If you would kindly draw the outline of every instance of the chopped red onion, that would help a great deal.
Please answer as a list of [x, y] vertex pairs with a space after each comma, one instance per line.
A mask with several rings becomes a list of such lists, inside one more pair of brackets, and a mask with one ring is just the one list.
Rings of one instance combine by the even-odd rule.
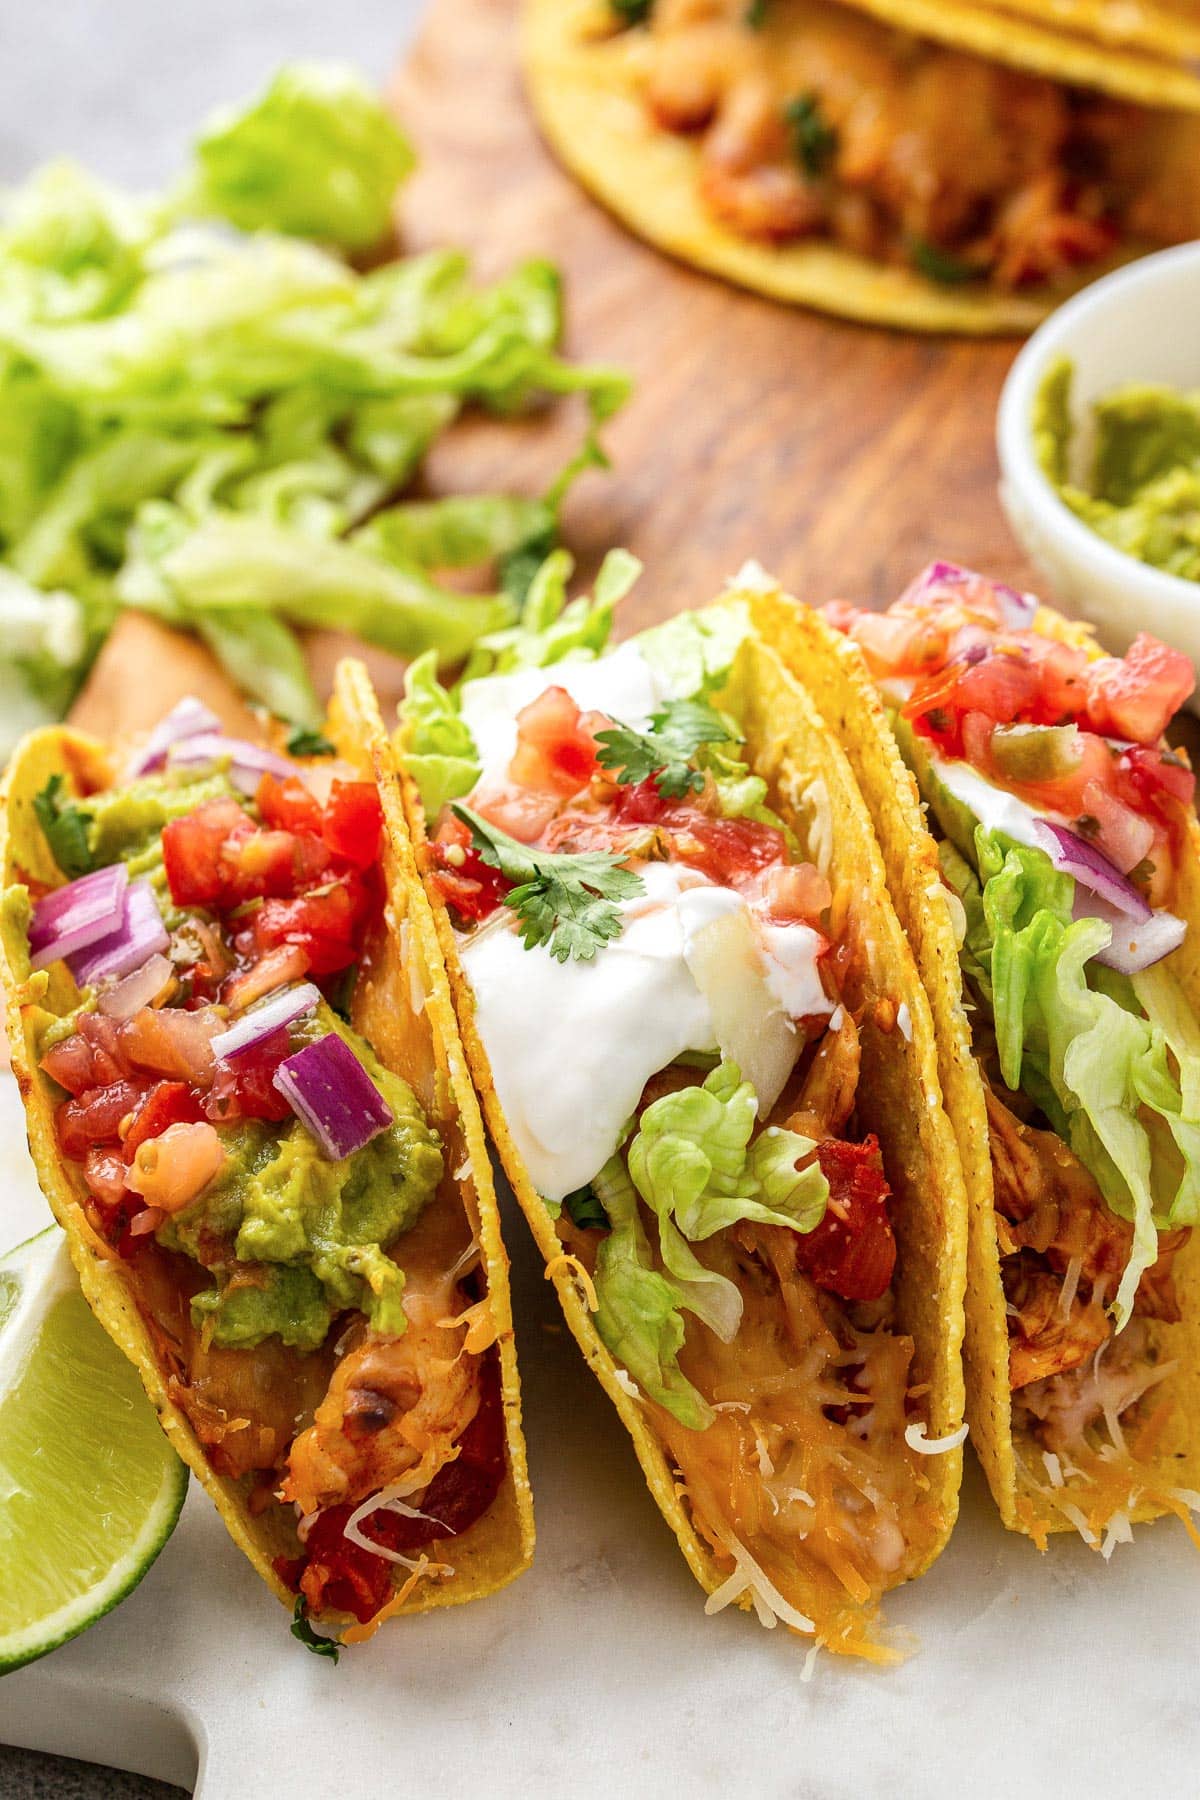
[[70, 957], [105, 938], [121, 925], [129, 875], [125, 863], [115, 863], [64, 885], [33, 904], [28, 934], [32, 970], [39, 970], [60, 959]]
[[212, 1040], [213, 1055], [220, 1060], [235, 1057], [311, 1011], [322, 999], [318, 990], [312, 983], [303, 983], [272, 994], [249, 1009], [230, 1027]]
[[122, 921], [119, 927], [84, 950], [68, 958], [68, 964], [79, 988], [92, 985], [103, 977], [118, 978], [129, 974], [153, 955], [167, 950], [170, 942], [149, 880], [142, 879], [130, 883], [126, 889]]
[[1094, 895], [1077, 888], [1073, 917], [1095, 917], [1112, 926], [1112, 939], [1108, 947], [1098, 952], [1094, 960], [1121, 973], [1134, 974], [1149, 968], [1178, 948], [1186, 935], [1186, 922], [1165, 910], [1148, 910], [1144, 918], [1136, 919]]
[[204, 732], [173, 744], [168, 751], [169, 766], [183, 768], [206, 768], [227, 763], [230, 780], [249, 796], [255, 793], [264, 773], [270, 773], [285, 778], [298, 775], [297, 764], [262, 746], [216, 733]]
[[921, 599], [929, 590], [939, 586], [962, 587], [977, 585], [991, 592], [995, 598], [1004, 624], [1010, 631], [1031, 629], [1039, 604], [1035, 596], [1019, 592], [1007, 584], [995, 581], [963, 566], [939, 559], [931, 564], [913, 583], [904, 597], [908, 599]]
[[331, 1033], [288, 1057], [274, 1073], [274, 1085], [318, 1142], [328, 1159], [339, 1160], [357, 1152], [394, 1121], [392, 1112], [356, 1055], [339, 1035]]
[[1140, 922], [1150, 919], [1151, 907], [1139, 891], [1103, 853], [1067, 828], [1043, 819], [1036, 822], [1035, 832], [1056, 868], [1073, 877], [1077, 882], [1128, 918]]
[[119, 1020], [127, 1019], [152, 1002], [173, 977], [173, 969], [169, 960], [160, 953], [155, 953], [140, 967], [100, 995], [97, 1004], [101, 1013]]
[[202, 734], [220, 733], [221, 722], [217, 715], [194, 696], [187, 696], [171, 709], [154, 729], [144, 745], [130, 758], [125, 771], [126, 780], [131, 780], [161, 768], [167, 760], [168, 749], [179, 741]]

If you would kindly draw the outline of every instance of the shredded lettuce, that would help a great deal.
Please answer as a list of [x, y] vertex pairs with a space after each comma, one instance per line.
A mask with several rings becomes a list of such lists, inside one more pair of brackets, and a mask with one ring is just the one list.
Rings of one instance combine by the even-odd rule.
[[[684, 1336], [683, 1312], [691, 1312], [728, 1343], [736, 1333], [743, 1309], [740, 1292], [732, 1280], [704, 1264], [689, 1247], [738, 1222], [747, 1220], [808, 1233], [822, 1221], [828, 1197], [828, 1182], [814, 1159], [802, 1172], [795, 1165], [815, 1149], [812, 1139], [771, 1127], [751, 1142], [758, 1111], [757, 1097], [734, 1063], [725, 1060], [700, 1084], [667, 1095], [647, 1106], [627, 1150], [627, 1162], [616, 1156], [593, 1184], [613, 1229], [599, 1249], [595, 1279], [599, 1308], [596, 1324], [605, 1343], [656, 1400], [686, 1425], [699, 1430], [712, 1419], [709, 1410], [697, 1419], [697, 1394], [678, 1372], [677, 1358]], [[650, 1243], [641, 1224], [634, 1189], [656, 1218], [663, 1274], [654, 1270]]]
[[[68, 163], [50, 166], [0, 203], [0, 562], [36, 589], [67, 589], [84, 607], [85, 646], [59, 696], [43, 702], [57, 712], [67, 703], [121, 606], [142, 607], [203, 637], [251, 696], [303, 724], [318, 712], [294, 629], [334, 623], [409, 658], [433, 648], [443, 664], [463, 659], [477, 638], [513, 629], [532, 569], [556, 543], [561, 498], [578, 470], [604, 461], [593, 434], [629, 391], [622, 373], [561, 360], [562, 284], [552, 264], [535, 259], [478, 288], [460, 251], [432, 251], [359, 272], [337, 252], [366, 249], [387, 233], [394, 190], [411, 166], [411, 151], [378, 98], [342, 69], [299, 64], [282, 70], [260, 98], [206, 128], [187, 173], [168, 195], [142, 200], [115, 192]], [[506, 414], [567, 392], [584, 396], [591, 417], [584, 445], [545, 496], [398, 500], [432, 443], [468, 405]], [[0, 612], [0, 653], [15, 657], [19, 639]], [[476, 571], [472, 594], [441, 576]], [[572, 612], [557, 634], [592, 635]]]
[[748, 608], [741, 604], [729, 604], [703, 611], [682, 613], [638, 635], [639, 650], [667, 686], [666, 698], [691, 698], [724, 685], [739, 647], [751, 630]]
[[75, 687], [87, 644], [84, 611], [77, 601], [64, 592], [38, 592], [11, 572], [0, 569], [0, 641], [7, 652], [0, 664], [0, 762], [6, 759], [23, 733], [59, 718]]
[[651, 1249], [638, 1212], [637, 1196], [619, 1154], [610, 1160], [592, 1184], [604, 1208], [611, 1229], [598, 1248], [594, 1281], [598, 1304], [595, 1319], [597, 1331], [609, 1351], [649, 1395], [689, 1429], [703, 1430], [713, 1421], [711, 1407], [678, 1368], [678, 1354], [684, 1340], [683, 1297], [677, 1284], [654, 1269]]
[[479, 779], [480, 768], [472, 735], [460, 713], [456, 695], [442, 686], [437, 677], [436, 653], [431, 651], [416, 659], [406, 672], [398, 740], [406, 766], [417, 785], [426, 817], [435, 821], [444, 804], [468, 795]]
[[416, 163], [410, 144], [378, 99], [355, 72], [335, 65], [296, 63], [279, 71], [261, 98], [240, 113], [223, 113], [211, 121], [195, 145], [196, 175], [179, 200], [190, 212], [218, 214], [245, 231], [269, 230], [337, 243], [350, 252], [370, 249], [389, 234], [394, 193]]
[[1074, 881], [1054, 869], [1047, 855], [979, 827], [975, 836], [986, 946], [977, 915], [968, 910], [970, 954], [987, 972], [1001, 1073], [1008, 1087], [1025, 1089], [1093, 1176], [1112, 1211], [1133, 1224], [1133, 1247], [1112, 1307], [1119, 1329], [1128, 1321], [1142, 1272], [1157, 1259], [1157, 1231], [1200, 1223], [1200, 1034], [1171, 975], [1160, 966], [1130, 980], [1092, 961], [1111, 940], [1111, 926], [1093, 918], [1072, 919]]

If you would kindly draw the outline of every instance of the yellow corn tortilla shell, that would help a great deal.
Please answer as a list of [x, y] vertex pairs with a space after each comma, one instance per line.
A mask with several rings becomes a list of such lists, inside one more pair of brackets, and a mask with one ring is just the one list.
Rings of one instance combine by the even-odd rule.
[[982, 0], [989, 10], [1032, 18], [1060, 30], [1093, 40], [1098, 45], [1116, 48], [1133, 48], [1170, 61], [1200, 60], [1200, 9], [1195, 0]]
[[844, 0], [849, 5], [903, 31], [1075, 87], [1099, 91], [1156, 110], [1200, 111], [1200, 74], [1134, 49], [1118, 50], [1047, 26], [1045, 20], [1053, 15], [1049, 6], [1035, 5], [1035, 0], [1017, 0], [1021, 11], [1039, 23], [1002, 16], [975, 0]]
[[[930, 1384], [922, 1403], [927, 1437], [937, 1438], [953, 1433], [962, 1421], [964, 1398], [961, 1364], [966, 1240], [965, 1197], [954, 1137], [942, 1104], [932, 1020], [921, 984], [888, 895], [883, 860], [845, 755], [773, 652], [753, 636], [743, 646], [720, 704], [735, 715], [747, 736], [746, 756], [768, 784], [769, 798], [834, 885], [846, 878], [855, 890], [845, 929], [856, 950], [844, 1001], [852, 1012], [864, 1009], [858, 1115], [864, 1129], [877, 1133], [895, 1198], [891, 1211], [898, 1242], [896, 1328], [915, 1339], [912, 1385]], [[692, 1515], [687, 1494], [640, 1400], [595, 1330], [586, 1283], [566, 1260], [549, 1213], [524, 1164], [500, 1106], [448, 913], [435, 887], [430, 896], [466, 1051], [494, 1144], [551, 1275], [571, 1331], [626, 1427], [655, 1500], [699, 1583], [711, 1594], [729, 1578], [729, 1563], [719, 1561]], [[961, 1449], [921, 1459], [937, 1524], [915, 1573], [928, 1568], [945, 1544], [957, 1515]], [[885, 1032], [872, 1014], [874, 1002], [907, 1000], [911, 1016], [911, 1041], [895, 1026]], [[415, 784], [405, 775], [403, 785], [409, 824], [423, 867], [426, 824]], [[799, 1603], [822, 1639], [822, 1620], [831, 1617], [830, 1594], [814, 1587]], [[840, 1644], [830, 1639], [830, 1649], [864, 1650], [864, 1641]]]
[[[346, 661], [338, 670], [328, 729], [341, 757], [379, 785], [387, 826], [383, 865], [387, 899], [386, 927], [364, 946], [364, 963], [353, 1001], [354, 1025], [371, 1043], [385, 1065], [408, 1081], [443, 1140], [446, 1171], [438, 1198], [466, 1209], [479, 1245], [499, 1352], [508, 1459], [507, 1477], [489, 1512], [452, 1543], [453, 1578], [419, 1582], [397, 1612], [417, 1612], [479, 1598], [506, 1584], [530, 1565], [534, 1539], [505, 1253], [482, 1122], [466, 1069], [432, 920], [405, 831], [395, 767], [372, 690], [362, 666]], [[79, 1168], [59, 1157], [53, 1116], [62, 1092], [38, 1069], [35, 1036], [39, 1011], [66, 1012], [78, 995], [64, 964], [31, 977], [25, 933], [12, 908], [5, 906], [0, 922], [0, 981], [5, 989], [12, 1064], [24, 1099], [31, 1152], [43, 1190], [66, 1238], [86, 1299], [114, 1341], [136, 1366], [168, 1438], [212, 1498], [233, 1539], [277, 1598], [291, 1610], [296, 1600], [271, 1567], [274, 1557], [300, 1554], [290, 1509], [277, 1506], [255, 1516], [247, 1504], [250, 1477], [237, 1481], [215, 1474], [185, 1413], [170, 1398], [151, 1334], [138, 1307], [133, 1271], [94, 1234], [82, 1205], [85, 1188]], [[0, 796], [0, 859], [4, 888], [30, 880], [57, 886], [62, 879], [33, 813], [33, 798], [58, 771], [76, 792], [108, 785], [113, 768], [102, 741], [67, 728], [36, 731], [16, 749]], [[344, 1614], [316, 1615], [326, 1625], [347, 1624]]]
[[[916, 782], [900, 753], [883, 703], [857, 646], [810, 609], [778, 591], [756, 596], [753, 617], [789, 667], [800, 671], [814, 702], [849, 758], [881, 844], [895, 906], [929, 996], [938, 1042], [940, 1076], [964, 1171], [970, 1211], [965, 1353], [970, 1431], [1005, 1526], [1042, 1540], [1047, 1532], [1076, 1528], [1045, 1500], [1040, 1452], [1015, 1440], [1008, 1375], [1009, 1341], [995, 1222], [988, 1126], [982, 1078], [972, 1052], [969, 1016], [964, 1009], [957, 941], [933, 837], [926, 826]], [[1181, 1323], [1150, 1322], [1152, 1340], [1164, 1361], [1178, 1359], [1178, 1370], [1155, 1390], [1175, 1400], [1174, 1420], [1150, 1466], [1162, 1487], [1195, 1486], [1200, 1479], [1200, 1232], [1196, 1232], [1175, 1260]], [[1168, 962], [1194, 1011], [1200, 1008], [1200, 828], [1192, 819], [1192, 854], [1183, 871], [1180, 911], [1189, 923], [1188, 936]], [[1102, 655], [1088, 626], [1068, 621], [1043, 605], [1035, 621], [1038, 631]], [[1129, 1516], [1147, 1520], [1178, 1508], [1146, 1497]], [[1086, 1510], [1088, 1494], [1082, 1486], [1072, 1497]]]
[[[990, 336], [1031, 331], [1064, 297], [1129, 257], [1112, 257], [1072, 282], [1014, 295], [973, 283], [957, 287], [937, 284], [912, 269], [886, 264], [820, 239], [777, 245], [756, 242], [720, 224], [703, 201], [698, 178], [700, 151], [694, 139], [656, 126], [643, 100], [647, 41], [644, 32], [598, 30], [598, 0], [522, 0], [522, 56], [528, 94], [543, 135], [569, 172], [634, 233], [681, 260], [763, 295], [860, 321], [918, 331]], [[1104, 88], [1156, 106], [1200, 107], [1200, 76], [1178, 76], [1147, 58], [1120, 58], [1114, 74], [1113, 53], [948, 0], [861, 0], [861, 10], [952, 45], [1067, 81]]]

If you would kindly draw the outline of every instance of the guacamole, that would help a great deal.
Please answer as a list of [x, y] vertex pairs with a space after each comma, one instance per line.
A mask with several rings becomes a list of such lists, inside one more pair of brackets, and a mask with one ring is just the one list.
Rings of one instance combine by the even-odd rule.
[[407, 1083], [384, 1068], [365, 1041], [324, 1008], [294, 1035], [316, 1037], [336, 1029], [352, 1048], [393, 1112], [393, 1124], [352, 1157], [331, 1162], [299, 1119], [279, 1125], [249, 1119], [218, 1129], [228, 1156], [224, 1168], [194, 1204], [162, 1223], [156, 1237], [166, 1248], [189, 1255], [212, 1272], [216, 1284], [192, 1299], [193, 1319], [222, 1347], [251, 1347], [273, 1333], [302, 1352], [321, 1345], [337, 1312], [360, 1310], [380, 1335], [402, 1335], [404, 1272], [385, 1252], [414, 1223], [438, 1187], [443, 1167], [440, 1144]]
[[1063, 357], [1048, 369], [1037, 395], [1032, 426], [1034, 447], [1040, 466], [1067, 506], [1100, 536], [1134, 558], [1185, 579], [1200, 581], [1200, 392], [1182, 393], [1168, 387], [1128, 384], [1094, 402], [1095, 442], [1087, 487], [1072, 483], [1070, 466], [1073, 431], [1070, 408], [1073, 364]]

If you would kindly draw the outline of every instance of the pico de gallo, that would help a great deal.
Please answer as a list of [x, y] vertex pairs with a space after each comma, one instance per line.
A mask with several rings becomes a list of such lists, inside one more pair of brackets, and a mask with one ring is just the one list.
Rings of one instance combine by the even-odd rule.
[[52, 775], [34, 804], [41, 830], [67, 882], [10, 890], [8, 904], [25, 908], [31, 972], [47, 971], [39, 1038], [40, 1067], [61, 1092], [54, 1116], [59, 1151], [73, 1170], [94, 1246], [125, 1266], [174, 1403], [187, 1418], [214, 1474], [238, 1484], [250, 1514], [279, 1513], [277, 1574], [297, 1598], [297, 1622], [356, 1623], [349, 1635], [361, 1637], [421, 1578], [451, 1577], [452, 1566], [431, 1555], [484, 1515], [506, 1475], [505, 1437], [497, 1360], [488, 1340], [479, 1253], [456, 1186], [444, 1182], [442, 1146], [409, 1085], [386, 1067], [358, 1026], [383, 935], [382, 820], [377, 789], [332, 755], [304, 762], [221, 734], [216, 720], [189, 700], [104, 784]]
[[[709, 1608], [748, 1592], [765, 1623], [818, 1632], [833, 1648], [871, 1653], [864, 1627], [884, 1590], [929, 1559], [919, 1395], [909, 1398], [914, 1345], [896, 1321], [894, 1201], [878, 1143], [857, 1118], [862, 1018], [841, 1001], [852, 950], [843, 929], [856, 880], [798, 842], [746, 760], [739, 723], [721, 708], [720, 690], [747, 625], [739, 612], [732, 635], [718, 647], [707, 615], [687, 615], [599, 657], [555, 659], [527, 648], [521, 661], [446, 693], [418, 666], [401, 717], [400, 746], [427, 808], [429, 882], [447, 909], [504, 1124], [543, 1220], [532, 1220], [547, 1257], [574, 1265], [618, 1378], [674, 1469], [698, 1531], [730, 1575]], [[880, 1001], [885, 1030], [908, 1033], [903, 1007]], [[824, 800], [812, 841], [827, 843], [833, 826]], [[822, 1595], [819, 1626], [800, 1609]]]
[[1123, 658], [1096, 654], [1011, 587], [948, 563], [935, 563], [883, 614], [834, 603], [826, 617], [858, 644], [892, 714], [897, 739], [925, 800], [956, 925], [975, 1051], [985, 1083], [997, 1235], [1008, 1320], [1013, 1419], [1027, 1487], [1107, 1552], [1126, 1536], [1133, 1507], [1158, 1499], [1149, 1466], [1171, 1418], [1159, 1386], [1176, 1365], [1165, 1328], [1181, 1318], [1173, 1266], [1200, 1217], [1200, 1028], [1169, 960], [1186, 938], [1186, 891], [1194, 849], [1194, 776], [1184, 754], [1169, 747], [1163, 733], [1195, 687], [1190, 660], [1149, 635], [1138, 635]]

